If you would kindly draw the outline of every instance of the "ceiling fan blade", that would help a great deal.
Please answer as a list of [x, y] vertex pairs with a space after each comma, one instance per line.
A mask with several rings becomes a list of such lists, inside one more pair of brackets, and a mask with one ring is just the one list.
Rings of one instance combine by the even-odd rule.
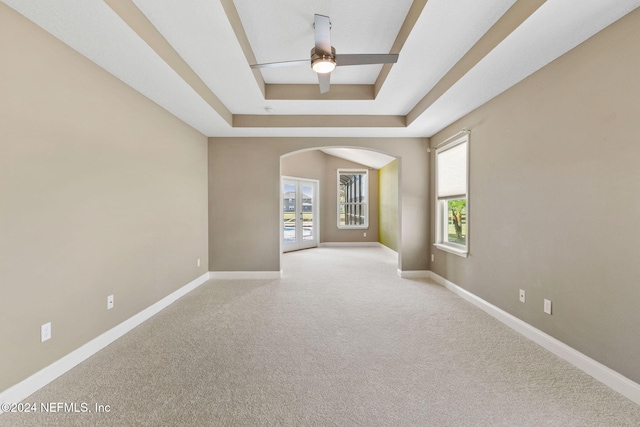
[[266, 63], [249, 65], [252, 69], [263, 68], [271, 68], [291, 66], [304, 65], [310, 66], [310, 59], [305, 59], [303, 60], [297, 60], [278, 62]]
[[330, 87], [330, 77], [331, 73], [317, 73], [319, 82], [320, 89], [320, 93], [325, 93], [329, 91]]
[[399, 55], [397, 54], [336, 54], [336, 66], [360, 65], [373, 64], [396, 63], [398, 59]]
[[315, 38], [315, 45], [316, 53], [321, 52], [328, 54], [331, 54], [330, 21], [328, 16], [321, 15], [315, 14], [314, 20]]

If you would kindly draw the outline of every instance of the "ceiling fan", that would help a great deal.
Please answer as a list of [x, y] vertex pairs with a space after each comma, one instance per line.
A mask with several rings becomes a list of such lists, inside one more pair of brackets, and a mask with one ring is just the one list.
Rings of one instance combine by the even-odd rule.
[[318, 75], [319, 85], [321, 94], [329, 91], [330, 85], [330, 74], [338, 66], [396, 63], [398, 59], [399, 54], [336, 54], [335, 48], [331, 44], [330, 36], [331, 24], [328, 16], [315, 14], [314, 23], [315, 43], [315, 47], [311, 49], [311, 58], [309, 59], [257, 64], [251, 65], [251, 69], [302, 65], [310, 63], [311, 67]]

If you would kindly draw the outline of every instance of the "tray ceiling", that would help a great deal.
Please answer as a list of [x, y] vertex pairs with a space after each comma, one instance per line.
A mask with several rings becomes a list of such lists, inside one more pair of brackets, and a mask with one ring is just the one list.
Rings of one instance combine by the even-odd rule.
[[[207, 136], [264, 136], [429, 137], [523, 79], [639, 6], [640, 0], [420, 0], [378, 1], [300, 0], [295, 2], [236, 0], [41, 0], [37, 1], [3, 0], [6, 4]], [[313, 14], [330, 15], [332, 44], [339, 53], [400, 53], [397, 64], [339, 67], [332, 76], [331, 92], [320, 96], [316, 76], [309, 66], [251, 71], [250, 63], [306, 59], [313, 44]]]

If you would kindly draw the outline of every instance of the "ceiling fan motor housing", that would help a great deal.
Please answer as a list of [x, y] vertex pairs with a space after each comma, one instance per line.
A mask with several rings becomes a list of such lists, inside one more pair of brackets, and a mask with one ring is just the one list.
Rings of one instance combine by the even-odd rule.
[[334, 47], [332, 45], [330, 53], [326, 52], [317, 52], [315, 47], [311, 49], [311, 66], [313, 70], [319, 73], [330, 73], [335, 68], [336, 64], [336, 52]]

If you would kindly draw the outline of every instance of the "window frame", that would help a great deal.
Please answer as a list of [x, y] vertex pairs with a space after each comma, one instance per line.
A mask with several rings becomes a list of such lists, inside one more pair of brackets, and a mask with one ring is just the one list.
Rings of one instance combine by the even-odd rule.
[[[369, 169], [337, 169], [336, 201], [337, 203], [337, 229], [369, 229], [369, 199], [370, 195], [369, 188]], [[341, 205], [346, 203], [341, 203], [340, 196], [340, 189], [341, 183], [340, 176], [348, 174], [360, 174], [365, 175], [364, 187], [361, 192], [364, 194], [364, 201], [356, 202], [350, 202], [350, 204], [356, 205], [360, 205], [361, 209], [364, 208], [364, 213], [363, 224], [349, 224], [341, 225], [340, 221], [341, 217]], [[360, 209], [358, 212], [362, 213]]]
[[[469, 134], [467, 133], [445, 144], [440, 147], [436, 148], [435, 169], [435, 189], [436, 223], [436, 239], [434, 246], [438, 249], [466, 258], [469, 254], [470, 221], [469, 184], [469, 173], [470, 155]], [[439, 196], [438, 170], [439, 166], [439, 155], [461, 144], [466, 144], [465, 151], [465, 192], [461, 194], [457, 194], [445, 196]], [[450, 242], [446, 238], [448, 234], [449, 219], [448, 202], [452, 200], [462, 200], [463, 198], [466, 202], [466, 225], [465, 244]]]

